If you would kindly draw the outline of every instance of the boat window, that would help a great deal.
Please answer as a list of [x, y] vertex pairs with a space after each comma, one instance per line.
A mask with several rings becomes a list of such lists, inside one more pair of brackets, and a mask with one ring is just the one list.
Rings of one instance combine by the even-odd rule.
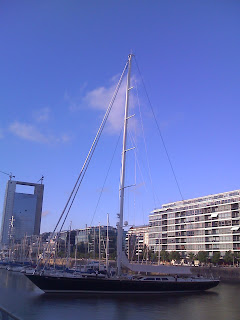
[[170, 280], [167, 278], [162, 278], [162, 280]]
[[155, 278], [148, 278], [145, 280], [155, 280]]

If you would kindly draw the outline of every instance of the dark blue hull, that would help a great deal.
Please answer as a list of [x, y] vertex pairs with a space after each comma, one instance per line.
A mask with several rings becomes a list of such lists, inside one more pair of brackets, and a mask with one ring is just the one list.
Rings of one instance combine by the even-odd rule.
[[70, 292], [75, 293], [79, 292], [106, 293], [144, 293], [177, 292], [200, 291], [207, 290], [216, 286], [219, 284], [219, 280], [183, 281], [142, 281], [137, 279], [131, 280], [125, 279], [103, 278], [77, 278], [40, 275], [26, 275], [35, 285], [45, 292]]

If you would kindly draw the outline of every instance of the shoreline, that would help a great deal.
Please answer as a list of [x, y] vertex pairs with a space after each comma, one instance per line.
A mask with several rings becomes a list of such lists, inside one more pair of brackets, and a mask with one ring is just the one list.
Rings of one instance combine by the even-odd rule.
[[191, 270], [194, 275], [198, 274], [205, 277], [212, 277], [220, 279], [221, 282], [229, 283], [238, 282], [240, 283], [240, 268], [238, 267], [217, 267], [213, 266], [211, 267], [203, 266], [205, 267], [200, 266], [202, 267], [195, 267], [191, 268]]

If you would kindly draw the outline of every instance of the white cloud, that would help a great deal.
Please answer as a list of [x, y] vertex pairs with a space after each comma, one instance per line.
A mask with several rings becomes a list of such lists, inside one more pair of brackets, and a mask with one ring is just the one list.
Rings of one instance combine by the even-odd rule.
[[[106, 87], [99, 87], [93, 90], [88, 92], [82, 100], [84, 104], [93, 109], [101, 110], [105, 112], [113, 96], [119, 76], [112, 77], [110, 86]], [[123, 126], [123, 122], [125, 105], [126, 93], [126, 77], [123, 81], [121, 86], [119, 90], [115, 101], [108, 119], [107, 127], [107, 131], [111, 133], [115, 133], [120, 131]], [[129, 97], [129, 115], [133, 114], [137, 103], [136, 94], [135, 90], [131, 90]], [[129, 124], [131, 128], [138, 125], [136, 119], [132, 118]], [[135, 87], [136, 82], [136, 78], [132, 78], [132, 83]]]
[[[114, 76], [111, 80], [111, 85], [108, 87], [100, 87], [88, 92], [83, 99], [83, 102], [89, 106], [90, 108], [95, 109], [101, 110], [105, 112], [113, 96], [119, 76]], [[122, 83], [111, 111], [109, 117], [107, 125], [107, 131], [111, 133], [118, 133], [123, 126], [124, 112], [125, 108], [126, 90], [126, 77]], [[133, 114], [137, 103], [137, 101], [134, 90], [131, 90], [129, 97], [129, 116]], [[133, 117], [129, 123], [130, 128], [137, 127], [137, 120]], [[132, 77], [132, 85], [136, 84], [136, 79]]]
[[[117, 84], [119, 80], [119, 75], [111, 77], [109, 86], [104, 86], [98, 87], [82, 95], [82, 91], [86, 91], [86, 83], [80, 90], [80, 94], [73, 96], [66, 92], [64, 98], [68, 103], [70, 111], [74, 111], [81, 110], [87, 107], [88, 108], [99, 110], [101, 110], [103, 115], [106, 111], [113, 96]], [[115, 133], [119, 132], [123, 125], [124, 109], [125, 105], [126, 85], [126, 76], [123, 80], [108, 119], [106, 129], [110, 133]], [[134, 92], [131, 90], [130, 99], [130, 110], [129, 114], [132, 114], [134, 108], [136, 104], [136, 99], [132, 93]], [[132, 125], [137, 122], [133, 118], [131, 122], [131, 126]], [[136, 83], [136, 79], [134, 77], [132, 80], [132, 84]]]
[[78, 105], [80, 105], [79, 98], [73, 98], [67, 93], [69, 92], [65, 92], [64, 97], [64, 98], [67, 102], [70, 105], [68, 106], [70, 111], [74, 111], [79, 110], [80, 106]]
[[62, 134], [59, 138], [56, 139], [56, 141], [62, 143], [66, 143], [72, 140], [72, 137], [70, 135], [66, 134]]
[[[91, 108], [101, 110], [105, 112], [110, 102], [115, 90], [115, 85], [108, 87], [100, 87], [93, 90], [87, 93], [83, 99], [84, 103], [88, 105]], [[113, 133], [115, 132], [119, 132], [123, 124], [123, 120], [125, 100], [125, 89], [122, 85], [119, 90], [118, 94], [111, 111], [108, 121], [107, 130]]]
[[57, 137], [51, 135], [43, 134], [36, 126], [24, 123], [18, 122], [17, 121], [13, 123], [9, 126], [10, 133], [11, 132], [18, 137], [22, 139], [40, 143], [50, 144], [53, 143], [64, 143], [68, 142], [71, 138], [66, 134], [62, 134], [61, 136]]
[[50, 109], [46, 107], [41, 109], [40, 109], [34, 112], [33, 116], [36, 121], [39, 122], [47, 122], [49, 119], [50, 113]]
[[81, 102], [83, 93], [85, 90], [87, 86], [87, 81], [80, 86], [80, 87], [78, 91], [78, 95], [74, 97], [73, 97], [66, 91], [64, 95], [64, 99], [66, 100], [69, 105], [69, 110], [71, 111], [75, 111], [80, 109], [81, 107]]
[[19, 137], [23, 139], [32, 141], [37, 142], [44, 143], [48, 143], [48, 141], [47, 137], [42, 134], [35, 126], [24, 123], [21, 123], [16, 121], [9, 126], [9, 130], [14, 134]]

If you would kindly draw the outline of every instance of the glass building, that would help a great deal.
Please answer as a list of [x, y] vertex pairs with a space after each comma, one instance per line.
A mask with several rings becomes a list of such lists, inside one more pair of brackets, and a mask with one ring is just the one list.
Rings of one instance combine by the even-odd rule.
[[[43, 194], [44, 186], [43, 184], [39, 184], [9, 180], [7, 184], [4, 202], [1, 231], [0, 240], [0, 244], [7, 245], [11, 242], [19, 242], [25, 236], [40, 235], [40, 228], [42, 209]], [[28, 192], [18, 192], [17, 187], [22, 186], [27, 189]], [[29, 186], [32, 192], [28, 191]]]
[[162, 208], [154, 210], [149, 217], [149, 247], [156, 252], [163, 250], [172, 251], [177, 251], [187, 253], [196, 253], [200, 251], [208, 251], [211, 257], [214, 251], [220, 251], [222, 255], [227, 251], [240, 252], [240, 217], [239, 213], [240, 207], [240, 190], [236, 190], [228, 192], [191, 199], [162, 205]]
[[109, 254], [113, 256], [116, 252], [117, 240], [117, 229], [111, 226], [94, 226], [92, 227], [87, 227], [83, 229], [76, 230], [75, 244], [78, 245], [82, 243], [87, 246], [86, 247], [86, 252], [88, 253], [92, 253], [94, 258], [98, 253], [99, 247], [99, 230], [100, 232], [100, 248], [101, 254], [105, 254], [106, 245], [107, 237], [107, 229], [108, 227], [109, 247]]

